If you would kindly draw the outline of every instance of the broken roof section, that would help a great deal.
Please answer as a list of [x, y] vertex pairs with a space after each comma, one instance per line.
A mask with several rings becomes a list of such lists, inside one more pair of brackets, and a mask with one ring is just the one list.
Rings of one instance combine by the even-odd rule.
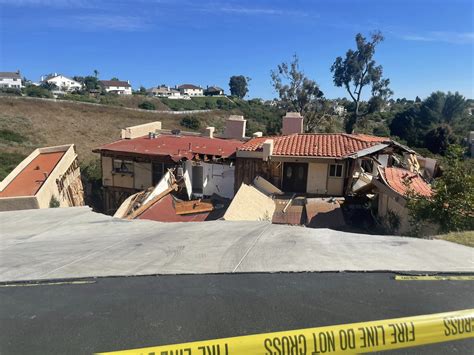
[[177, 134], [157, 133], [130, 139], [122, 139], [112, 143], [104, 145], [93, 151], [102, 153], [106, 152], [121, 153], [154, 156], [167, 156], [176, 162], [184, 159], [191, 160], [200, 156], [207, 156], [213, 158], [228, 158], [234, 155], [237, 148], [242, 145], [242, 141], [231, 139], [225, 139], [205, 137], [182, 133]]
[[301, 156], [316, 157], [339, 158], [347, 157], [359, 151], [379, 145], [382, 150], [387, 144], [392, 142], [389, 138], [379, 137], [360, 134], [347, 134], [343, 133], [337, 134], [312, 134], [293, 134], [284, 136], [264, 137], [253, 138], [237, 149], [241, 151], [263, 152], [264, 143], [268, 140], [272, 140], [274, 145], [273, 150], [271, 155], [280, 156]]
[[19, 165], [20, 169], [16, 175], [13, 171], [13, 176], [5, 178], [6, 186], [0, 186], [0, 197], [29, 196], [34, 196], [46, 181], [53, 170], [64, 155], [66, 151], [64, 150], [59, 150], [57, 151], [38, 151], [31, 160], [27, 158]]
[[186, 190], [189, 188], [187, 183], [189, 178], [186, 174], [182, 177], [177, 179], [173, 173], [173, 169], [169, 169], [157, 185], [153, 188], [134, 194], [125, 200], [114, 215], [114, 217], [129, 219], [143, 219], [164, 222], [197, 222], [218, 219], [222, 217], [229, 203], [228, 199], [215, 195], [205, 200], [198, 199], [186, 201], [180, 198], [188, 198], [188, 194]]
[[419, 174], [411, 172], [407, 170], [399, 168], [393, 167], [379, 167], [380, 176], [382, 182], [392, 190], [405, 198], [410, 190], [414, 193], [421, 196], [427, 197], [431, 197], [433, 193], [429, 184], [427, 184]]
[[73, 144], [66, 145], [40, 148], [36, 149], [17, 166], [4, 180], [0, 182], [0, 211], [13, 210], [43, 208], [48, 208], [54, 197], [60, 207], [79, 206], [84, 204], [83, 189], [81, 179], [79, 166], [77, 162], [77, 155]]

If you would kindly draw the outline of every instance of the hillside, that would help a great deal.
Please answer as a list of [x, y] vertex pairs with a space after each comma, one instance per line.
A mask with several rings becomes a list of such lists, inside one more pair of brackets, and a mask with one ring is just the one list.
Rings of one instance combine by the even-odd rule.
[[[0, 97], [0, 178], [4, 177], [6, 172], [12, 169], [25, 156], [38, 147], [74, 143], [76, 147], [81, 162], [87, 162], [98, 157], [91, 150], [100, 145], [120, 138], [120, 129], [129, 126], [159, 120], [163, 122], [163, 127], [167, 129], [179, 128], [188, 130], [190, 129], [180, 126], [180, 121], [186, 114], [171, 114], [129, 110], [114, 106], [97, 106], [76, 102], [39, 100], [23, 98]], [[205, 113], [191, 114], [201, 122], [201, 127], [212, 125], [221, 130], [225, 119], [230, 113], [218, 110]]]

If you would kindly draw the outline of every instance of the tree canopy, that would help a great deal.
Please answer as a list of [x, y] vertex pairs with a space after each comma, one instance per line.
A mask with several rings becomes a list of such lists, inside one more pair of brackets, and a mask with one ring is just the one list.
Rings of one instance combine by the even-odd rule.
[[447, 150], [444, 164], [445, 168], [441, 177], [437, 178], [432, 186], [434, 193], [432, 198], [423, 198], [413, 194], [408, 201], [408, 207], [414, 229], [414, 233], [418, 233], [421, 229], [421, 223], [426, 222], [435, 224], [439, 226], [441, 232], [472, 230], [474, 229], [474, 172], [463, 158], [463, 150], [461, 147], [452, 145]]
[[346, 123], [346, 131], [351, 134], [360, 116], [365, 115], [360, 109], [363, 88], [370, 85], [371, 87], [371, 97], [368, 101], [376, 100], [378, 105], [389, 98], [394, 92], [389, 88], [390, 80], [387, 78], [383, 78], [383, 67], [377, 64], [373, 57], [377, 46], [384, 38], [380, 32], [376, 32], [371, 37], [369, 42], [362, 34], [358, 33], [355, 38], [357, 50], [349, 49], [346, 53], [345, 58], [341, 57], [337, 57], [331, 68], [334, 84], [338, 87], [344, 87], [355, 104], [355, 109], [353, 113], [348, 116]]
[[307, 77], [304, 72], [300, 69], [298, 56], [294, 55], [292, 61], [288, 63], [284, 62], [278, 65], [276, 69], [271, 71], [271, 78], [275, 91], [279, 94], [281, 108], [287, 111], [293, 111], [301, 113], [305, 120], [305, 131], [312, 132], [316, 130], [324, 118], [327, 118], [324, 113], [328, 113], [331, 109], [323, 99], [324, 95], [315, 81]]
[[229, 86], [231, 95], [236, 96], [241, 99], [245, 97], [247, 95], [248, 91], [248, 83], [251, 79], [242, 75], [237, 75], [239, 76], [234, 76], [230, 77]]

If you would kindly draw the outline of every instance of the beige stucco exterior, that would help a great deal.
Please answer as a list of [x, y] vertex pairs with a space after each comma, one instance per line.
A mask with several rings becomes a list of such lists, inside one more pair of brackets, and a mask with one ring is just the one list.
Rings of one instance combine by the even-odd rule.
[[0, 191], [7, 187], [25, 167], [36, 157], [40, 154], [54, 152], [65, 151], [65, 153], [44, 182], [34, 196], [24, 196], [6, 197], [0, 198], [0, 211], [29, 209], [50, 207], [50, 202], [53, 196], [58, 200], [60, 207], [83, 206], [84, 202], [83, 188], [81, 179], [80, 170], [77, 160], [77, 155], [73, 144], [69, 145], [41, 148], [37, 149], [32, 153], [13, 170], [0, 184]]
[[327, 194], [327, 182], [328, 168], [328, 164], [320, 163], [310, 163], [308, 167], [307, 190], [308, 193], [321, 194]]

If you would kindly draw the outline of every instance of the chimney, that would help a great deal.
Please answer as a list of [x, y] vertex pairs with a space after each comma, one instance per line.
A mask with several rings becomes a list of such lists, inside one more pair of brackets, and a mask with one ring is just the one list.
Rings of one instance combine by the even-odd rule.
[[209, 126], [210, 127], [206, 127], [204, 136], [212, 139], [213, 137], [214, 139], [214, 135], [215, 127]]
[[235, 115], [230, 115], [226, 122], [226, 124], [224, 132], [224, 137], [227, 138], [237, 139], [241, 139], [245, 137], [246, 123], [246, 121], [243, 116]]
[[262, 160], [263, 159], [264, 161], [268, 161], [269, 157], [272, 156], [274, 143], [272, 139], [266, 139], [262, 146], [263, 152]]
[[303, 118], [300, 113], [296, 112], [287, 112], [285, 116], [283, 117], [282, 134], [285, 135], [298, 134], [303, 133]]
[[251, 135], [255, 138], [261, 137], [263, 136], [263, 132], [257, 131], [258, 132], [255, 132]]

